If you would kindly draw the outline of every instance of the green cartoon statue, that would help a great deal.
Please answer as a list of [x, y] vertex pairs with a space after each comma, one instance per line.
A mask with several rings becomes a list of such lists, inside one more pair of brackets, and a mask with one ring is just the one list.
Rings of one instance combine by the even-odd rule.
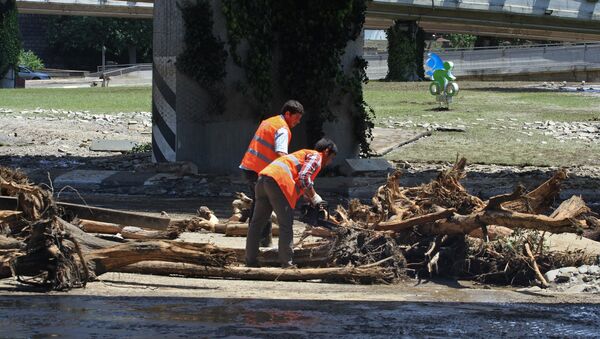
[[430, 93], [435, 96], [441, 107], [445, 105], [447, 109], [452, 100], [452, 97], [456, 95], [459, 91], [459, 85], [455, 82], [456, 78], [451, 72], [454, 66], [452, 62], [449, 61], [443, 62], [441, 58], [435, 53], [428, 53], [428, 60], [426, 61], [426, 65], [429, 69], [426, 73], [432, 80], [429, 89]]

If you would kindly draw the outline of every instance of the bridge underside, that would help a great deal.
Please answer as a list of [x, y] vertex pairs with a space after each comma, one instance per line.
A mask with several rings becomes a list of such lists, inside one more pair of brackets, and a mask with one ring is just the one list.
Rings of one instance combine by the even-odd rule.
[[477, 10], [473, 9], [424, 6], [417, 6], [410, 2], [384, 2], [374, 1], [369, 4], [365, 27], [369, 29], [387, 29], [392, 25], [394, 20], [417, 21], [420, 27], [429, 32], [460, 33], [467, 33], [476, 35], [563, 41], [600, 41], [600, 20], [592, 13], [593, 18], [580, 18], [584, 15], [572, 17], [566, 17], [557, 10], [544, 9], [543, 14], [518, 14], [514, 12], [505, 12], [490, 10]]
[[108, 0], [32, 0], [17, 0], [16, 2], [19, 13], [28, 14], [51, 15], [97, 16], [104, 17], [140, 18], [146, 18], [148, 19], [153, 17], [153, 0], [130, 1]]

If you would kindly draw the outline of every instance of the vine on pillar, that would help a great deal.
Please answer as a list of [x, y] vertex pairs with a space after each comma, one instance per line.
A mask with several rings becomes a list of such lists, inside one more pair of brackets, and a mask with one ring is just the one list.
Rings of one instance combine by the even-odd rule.
[[185, 28], [184, 41], [184, 51], [178, 56], [176, 66], [178, 70], [190, 75], [200, 86], [206, 90], [213, 101], [212, 114], [221, 114], [224, 110], [224, 87], [223, 80], [226, 74], [225, 65], [227, 54], [224, 48], [224, 43], [219, 39], [213, 35], [213, 16], [211, 7], [208, 0], [199, 0], [195, 3], [187, 2], [180, 6], [178, 5], [182, 13]]
[[424, 36], [423, 32], [414, 21], [402, 21], [396, 20], [393, 26], [386, 30], [388, 45], [388, 73], [385, 80], [392, 81], [413, 81], [423, 79], [424, 75], [423, 64], [424, 42]]
[[0, 2], [0, 78], [4, 77], [10, 67], [16, 67], [18, 60], [21, 47], [21, 43], [19, 37], [19, 32], [17, 18], [17, 11], [15, 3], [15, 0], [5, 0]]

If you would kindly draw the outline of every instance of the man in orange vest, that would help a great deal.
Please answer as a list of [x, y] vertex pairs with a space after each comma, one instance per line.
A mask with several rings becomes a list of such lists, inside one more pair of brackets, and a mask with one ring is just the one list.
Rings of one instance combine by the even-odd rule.
[[[303, 106], [297, 100], [287, 100], [281, 109], [280, 114], [262, 121], [257, 130], [239, 166], [248, 184], [253, 202], [250, 211], [249, 219], [251, 220], [255, 203], [255, 187], [258, 177], [258, 173], [277, 158], [288, 154], [288, 147], [292, 137], [290, 129], [296, 126], [300, 121], [304, 112]], [[272, 224], [268, 218], [262, 231], [262, 236], [260, 245], [266, 247], [271, 246], [272, 238], [271, 234]]]
[[327, 166], [333, 159], [337, 153], [337, 147], [333, 141], [323, 138], [316, 143], [314, 150], [303, 149], [277, 159], [262, 170], [259, 174], [255, 190], [255, 207], [253, 216], [249, 226], [246, 244], [246, 265], [250, 267], [258, 267], [259, 244], [262, 227], [270, 218], [272, 211], [276, 213], [279, 226], [279, 241], [278, 252], [280, 262], [283, 268], [295, 267], [292, 262], [293, 252], [293, 221], [294, 209], [299, 198], [304, 195], [314, 206], [324, 203], [322, 199], [313, 188], [315, 178], [323, 167]]

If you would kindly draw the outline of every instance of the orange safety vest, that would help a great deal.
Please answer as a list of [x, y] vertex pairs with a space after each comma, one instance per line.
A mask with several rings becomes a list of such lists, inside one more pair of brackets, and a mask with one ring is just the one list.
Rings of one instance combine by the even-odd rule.
[[[321, 154], [317, 151], [308, 149], [303, 149], [296, 152], [280, 157], [262, 170], [259, 174], [273, 178], [277, 183], [292, 208], [296, 206], [297, 200], [304, 194], [304, 190], [300, 185], [299, 178], [299, 174], [306, 161], [306, 156], [310, 154]], [[311, 177], [313, 181], [320, 171], [321, 167], [319, 163], [319, 165]]]
[[275, 135], [276, 131], [283, 127], [287, 129], [288, 133], [288, 147], [291, 140], [291, 132], [289, 127], [281, 114], [273, 117], [263, 120], [259, 126], [242, 160], [241, 165], [242, 168], [258, 173], [274, 160], [279, 157], [275, 151]]

